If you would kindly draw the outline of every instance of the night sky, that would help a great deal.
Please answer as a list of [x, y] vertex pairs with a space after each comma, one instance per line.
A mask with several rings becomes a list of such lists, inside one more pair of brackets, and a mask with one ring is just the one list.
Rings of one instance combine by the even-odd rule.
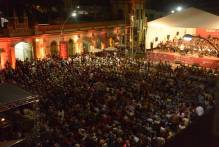
[[[206, 10], [207, 10], [214, 13], [219, 14], [219, 0], [146, 0], [146, 5], [148, 9], [154, 9], [160, 11], [168, 12], [169, 11], [178, 5], [180, 5], [184, 7], [188, 7], [192, 6]], [[5, 14], [11, 13], [15, 8], [18, 12], [16, 13], [18, 13], [24, 10], [29, 12], [33, 10], [33, 5], [39, 5], [43, 8], [50, 8], [47, 10], [49, 10], [53, 7], [57, 7], [57, 9], [59, 9], [63, 8], [63, 4], [62, 0], [0, 0], [0, 11], [1, 11]], [[107, 5], [109, 4], [109, 0], [76, 0], [76, 2], [80, 5], [94, 5], [92, 4], [99, 5]]]
[[151, 1], [147, 1], [147, 7], [150, 9], [154, 9], [160, 11], [169, 11], [175, 7], [179, 5], [183, 6], [184, 7], [191, 7], [191, 6], [214, 12], [217, 12], [219, 14], [217, 11], [219, 10], [219, 0], [149, 0]]

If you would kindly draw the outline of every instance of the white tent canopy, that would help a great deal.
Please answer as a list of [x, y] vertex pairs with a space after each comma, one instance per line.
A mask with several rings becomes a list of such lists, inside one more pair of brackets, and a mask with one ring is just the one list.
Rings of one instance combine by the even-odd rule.
[[175, 38], [182, 38], [183, 35], [188, 34], [196, 35], [197, 28], [210, 29], [219, 29], [219, 16], [212, 14], [202, 10], [196, 9], [198, 8], [191, 8], [185, 9], [180, 12], [175, 13], [158, 19], [150, 22], [148, 22], [148, 25], [146, 37], [146, 49], [155, 48], [161, 42], [165, 42], [168, 40], [172, 40]]
[[218, 16], [207, 12], [196, 8], [190, 7], [192, 8], [190, 8], [183, 10], [180, 12], [175, 13], [150, 22], [149, 21], [148, 26], [170, 26], [174, 27], [193, 28], [202, 28], [215, 29], [219, 29], [219, 18]]

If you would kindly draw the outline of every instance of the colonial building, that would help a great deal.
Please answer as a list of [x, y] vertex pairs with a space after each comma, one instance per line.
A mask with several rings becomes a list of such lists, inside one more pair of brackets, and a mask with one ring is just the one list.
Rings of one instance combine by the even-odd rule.
[[[142, 43], [144, 38], [143, 33], [144, 35], [145, 23], [144, 0], [111, 0], [112, 12], [114, 19], [120, 19], [120, 21], [108, 21], [67, 24], [62, 28], [62, 25], [51, 25], [47, 24], [29, 25], [28, 18], [26, 15], [21, 19], [14, 14], [14, 17], [8, 19], [7, 27], [0, 30], [0, 68], [4, 68], [6, 62], [11, 63], [15, 68], [15, 63], [16, 59], [22, 60], [34, 58], [39, 59], [54, 55], [58, 55], [63, 58], [66, 58], [73, 55], [78, 54], [92, 52], [103, 49], [108, 47], [123, 46], [129, 46], [133, 48], [139, 47]], [[73, 0], [66, 0], [65, 3], [66, 9], [67, 11], [75, 4]], [[131, 27], [129, 27], [129, 22], [131, 22]], [[66, 7], [69, 5], [71, 7]]]
[[15, 18], [9, 20], [8, 27], [2, 31], [0, 39], [0, 52], [1, 50], [0, 62], [1, 68], [5, 68], [5, 63], [8, 62], [15, 67], [15, 63], [16, 59], [22, 60], [34, 58], [39, 59], [54, 55], [58, 55], [63, 58], [66, 58], [73, 55], [78, 54], [91, 52], [104, 49], [104, 48], [118, 46], [124, 43], [124, 33], [127, 27], [123, 22], [119, 21], [101, 22], [89, 23], [67, 24], [64, 27], [63, 31], [63, 35], [61, 38], [61, 25], [52, 25], [42, 24], [37, 25], [33, 28], [28, 28], [28, 19], [24, 17], [24, 19], [19, 21], [17, 17], [13, 17]]

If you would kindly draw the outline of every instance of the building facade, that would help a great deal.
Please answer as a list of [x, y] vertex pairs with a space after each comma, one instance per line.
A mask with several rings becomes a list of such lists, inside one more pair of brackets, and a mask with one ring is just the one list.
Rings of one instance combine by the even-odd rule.
[[129, 28], [123, 22], [119, 21], [102, 22], [88, 23], [68, 24], [64, 25], [63, 34], [61, 37], [61, 25], [37, 25], [33, 28], [28, 28], [28, 21], [25, 17], [23, 21], [18, 20], [17, 18], [13, 18], [14, 21], [10, 20], [7, 29], [1, 32], [0, 43], [0, 61], [1, 69], [4, 68], [6, 63], [9, 62], [14, 68], [15, 66], [16, 58], [23, 61], [27, 59], [42, 59], [48, 57], [55, 56], [59, 56], [65, 58], [72, 56], [76, 54], [88, 53], [96, 51], [100, 51], [108, 47], [112, 47], [119, 46], [125, 42], [124, 39], [125, 31]]
[[[53, 56], [59, 56], [65, 58], [77, 54], [87, 53], [102, 50], [107, 47], [126, 46], [124, 47], [136, 48], [140, 47], [144, 43], [145, 19], [145, 7], [144, 0], [110, 0], [112, 9], [112, 14], [115, 20], [118, 19], [121, 21], [108, 21], [67, 24], [66, 24], [61, 32], [62, 25], [50, 25], [46, 24], [42, 25], [29, 25], [28, 18], [24, 15], [23, 19], [16, 17], [15, 13], [13, 18], [9, 18], [8, 21], [7, 27], [2, 29], [0, 32], [0, 68], [4, 68], [6, 63], [9, 62], [14, 68], [15, 66], [16, 58], [23, 61], [27, 59], [40, 59]], [[67, 11], [75, 5], [75, 1], [71, 0], [65, 0], [65, 6]]]

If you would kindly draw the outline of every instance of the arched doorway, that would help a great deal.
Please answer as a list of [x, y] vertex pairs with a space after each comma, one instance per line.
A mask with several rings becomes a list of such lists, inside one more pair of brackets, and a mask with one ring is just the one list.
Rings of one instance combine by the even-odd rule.
[[75, 44], [73, 40], [71, 38], [68, 43], [68, 56], [70, 57], [74, 55], [75, 53]]
[[54, 56], [58, 56], [58, 46], [56, 41], [52, 41], [50, 45], [50, 50], [52, 58]]
[[16, 44], [15, 47], [15, 58], [19, 60], [24, 61], [27, 59], [29, 60], [33, 58], [33, 48], [31, 44], [26, 42], [20, 42]]

